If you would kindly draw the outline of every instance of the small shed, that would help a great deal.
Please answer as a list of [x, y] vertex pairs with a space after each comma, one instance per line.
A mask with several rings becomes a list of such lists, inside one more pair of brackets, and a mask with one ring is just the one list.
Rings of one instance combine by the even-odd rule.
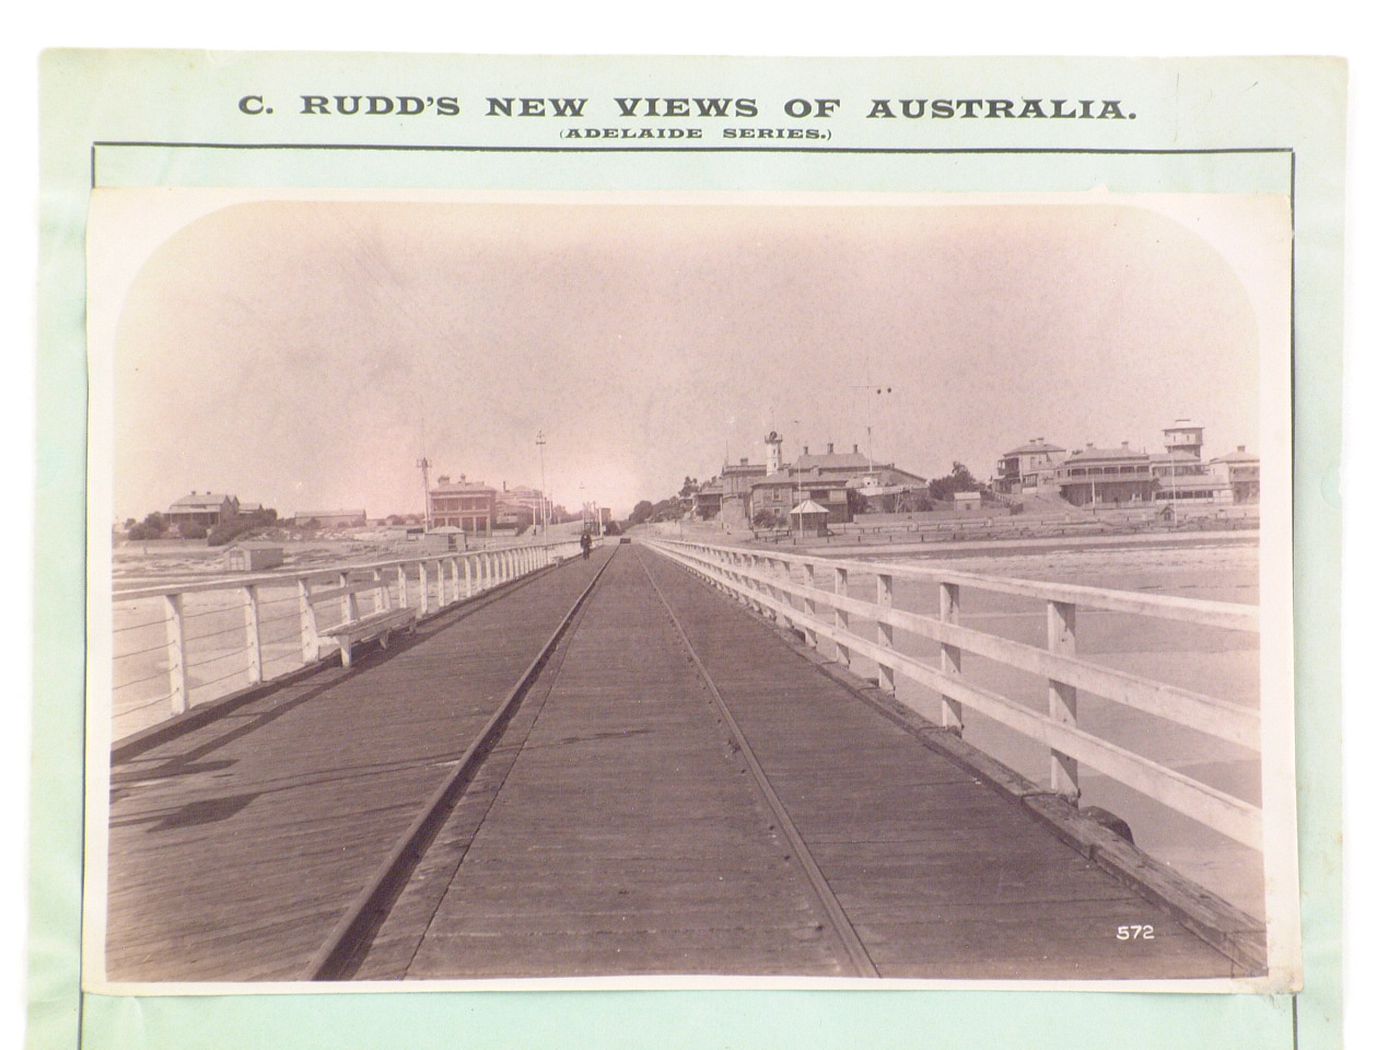
[[464, 530], [458, 527], [445, 525], [428, 530], [426, 535], [436, 548], [451, 551], [466, 550], [466, 534]]
[[284, 563], [284, 550], [281, 544], [269, 542], [246, 541], [230, 545], [224, 552], [225, 565], [228, 571], [250, 572], [276, 568]]
[[954, 492], [953, 499], [955, 509], [959, 511], [968, 510], [976, 510], [980, 508], [982, 501], [982, 494], [978, 490], [968, 492]]
[[828, 509], [808, 499], [794, 506], [789, 513], [789, 517], [794, 530], [804, 534], [809, 531], [819, 535], [824, 532], [830, 513]]

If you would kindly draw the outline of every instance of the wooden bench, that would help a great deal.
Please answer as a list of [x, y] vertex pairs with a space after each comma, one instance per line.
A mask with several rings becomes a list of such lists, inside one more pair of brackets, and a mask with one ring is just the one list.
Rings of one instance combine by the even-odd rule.
[[[353, 645], [374, 639], [387, 651], [391, 632], [404, 629], [410, 634], [415, 632], [418, 615], [412, 608], [391, 608], [387, 582], [380, 578], [357, 583], [343, 582], [339, 587], [307, 593], [308, 603], [313, 621], [315, 617], [315, 603], [335, 599], [342, 599], [342, 621], [330, 627], [316, 627], [317, 642], [328, 642], [338, 647], [344, 668], [351, 666]], [[359, 595], [372, 592], [376, 610], [362, 615], [359, 609]]]

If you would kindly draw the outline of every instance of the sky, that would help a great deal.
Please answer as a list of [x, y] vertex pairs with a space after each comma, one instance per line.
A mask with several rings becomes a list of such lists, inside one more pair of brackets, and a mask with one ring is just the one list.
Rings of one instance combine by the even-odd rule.
[[925, 477], [947, 473], [956, 459], [986, 478], [1000, 453], [1037, 436], [1073, 450], [1089, 442], [1160, 450], [1161, 428], [1186, 415], [1204, 426], [1207, 456], [1259, 445], [1260, 310], [1287, 309], [1286, 286], [1255, 272], [1286, 273], [1287, 227], [1275, 198], [1200, 198], [1164, 208], [1102, 194], [1049, 201], [900, 203], [670, 202], [241, 201], [174, 223], [158, 195], [129, 203], [125, 221], [174, 227], [150, 250], [117, 223], [94, 223], [93, 254], [129, 257], [130, 283], [110, 282], [114, 518], [141, 517], [192, 490], [224, 492], [288, 513], [361, 507], [375, 517], [422, 508], [420, 455], [432, 461], [431, 475], [546, 488], [566, 508], [596, 500], [623, 517], [639, 499], [658, 500], [742, 457], [762, 462], [764, 432], [779, 429], [789, 459], [803, 447], [865, 450]]

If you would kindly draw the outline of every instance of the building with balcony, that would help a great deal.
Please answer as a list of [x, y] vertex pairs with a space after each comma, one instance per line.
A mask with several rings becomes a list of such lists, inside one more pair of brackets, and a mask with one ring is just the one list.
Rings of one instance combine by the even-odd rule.
[[1042, 478], [1052, 478], [1055, 466], [1066, 458], [1066, 450], [1060, 446], [1047, 442], [1044, 437], [1037, 437], [1020, 446], [1003, 453], [997, 463], [996, 473], [993, 479], [993, 490], [1002, 494], [1013, 494], [1028, 490], [1039, 490]]
[[1121, 506], [1151, 503], [1157, 480], [1151, 471], [1149, 454], [1131, 449], [1125, 440], [1119, 447], [1099, 449], [1091, 443], [1081, 450], [1076, 450], [1056, 466], [1053, 475], [1047, 480], [1056, 487], [1061, 498], [1075, 506]]
[[1247, 452], [1245, 446], [1240, 445], [1233, 451], [1210, 461], [1210, 467], [1215, 476], [1229, 486], [1232, 501], [1237, 504], [1249, 504], [1258, 503], [1260, 496], [1260, 461], [1258, 456]]
[[490, 536], [497, 525], [497, 494], [495, 488], [482, 481], [470, 481], [462, 474], [456, 482], [446, 475], [438, 477], [436, 485], [428, 492], [429, 516], [426, 528], [429, 533], [442, 528], [457, 528], [467, 535]]

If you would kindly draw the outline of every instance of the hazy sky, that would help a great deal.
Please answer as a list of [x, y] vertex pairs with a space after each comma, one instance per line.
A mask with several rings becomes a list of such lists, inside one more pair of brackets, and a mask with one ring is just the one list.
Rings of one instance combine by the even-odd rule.
[[[946, 473], [955, 458], [987, 477], [999, 453], [1037, 435], [1073, 449], [1089, 442], [1159, 448], [1161, 427], [1186, 414], [1206, 426], [1207, 455], [1258, 444], [1259, 332], [1247, 285], [1215, 247], [1186, 224], [1152, 210], [1112, 203], [911, 207], [283, 202], [232, 204], [182, 227], [143, 262], [119, 311], [115, 337], [115, 514], [139, 517], [192, 489], [224, 491], [290, 512], [362, 506], [373, 516], [421, 508], [421, 481], [413, 463], [426, 451], [433, 473], [515, 485], [540, 483], [537, 431], [545, 432], [545, 480], [559, 502], [575, 508], [586, 495], [625, 515], [636, 500], [673, 494], [685, 474], [708, 478], [728, 456], [762, 460], [761, 435], [774, 424], [786, 435], [785, 453], [865, 444], [869, 422], [876, 456], [925, 475]], [[1226, 205], [1234, 240], [1248, 239], [1259, 198]], [[867, 382], [893, 388], [867, 414]], [[1278, 234], [1263, 222], [1255, 255]]]

